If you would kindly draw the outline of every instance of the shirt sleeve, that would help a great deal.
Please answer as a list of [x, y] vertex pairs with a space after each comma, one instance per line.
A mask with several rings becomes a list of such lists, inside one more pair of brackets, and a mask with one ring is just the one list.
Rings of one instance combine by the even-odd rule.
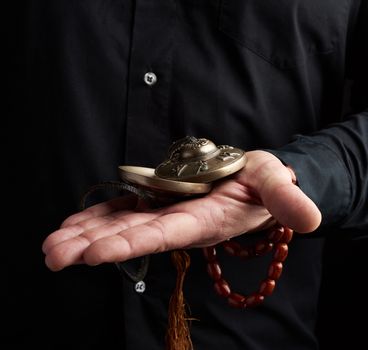
[[368, 110], [352, 116], [344, 122], [332, 126], [309, 136], [298, 135], [293, 142], [271, 152], [293, 168], [296, 174], [299, 186], [316, 204], [322, 212], [322, 225], [334, 226], [345, 229], [351, 229], [364, 230], [368, 228]]
[[368, 2], [362, 1], [358, 7], [351, 33], [350, 47], [347, 57], [346, 79], [352, 81], [351, 97], [349, 108], [351, 112], [342, 122], [331, 125], [310, 135], [297, 135], [291, 143], [271, 152], [293, 168], [296, 173], [299, 186], [316, 204], [322, 212], [322, 226], [336, 227], [340, 229], [346, 229], [352, 232], [356, 232], [355, 237], [368, 236]]

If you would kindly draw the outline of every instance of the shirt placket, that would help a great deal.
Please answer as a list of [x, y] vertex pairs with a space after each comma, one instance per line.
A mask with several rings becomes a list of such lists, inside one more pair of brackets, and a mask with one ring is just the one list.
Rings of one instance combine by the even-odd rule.
[[131, 48], [129, 68], [129, 80], [127, 105], [125, 159], [126, 163], [145, 166], [154, 166], [165, 156], [165, 152], [170, 141], [169, 118], [168, 112], [169, 108], [170, 90], [172, 70], [175, 21], [175, 9], [173, 1], [163, 0], [137, 0], [135, 10], [131, 42]]
[[[169, 109], [173, 59], [176, 17], [175, 4], [173, 0], [136, 0], [133, 20], [130, 49], [128, 89], [126, 110], [127, 112], [125, 130], [126, 134], [125, 155], [125, 163], [135, 165], [154, 167], [165, 158], [168, 147], [171, 143], [170, 120]], [[165, 263], [151, 260], [147, 275], [137, 282], [124, 277], [124, 302], [125, 314], [124, 321], [125, 327], [124, 338], [126, 350], [147, 348], [148, 344], [150, 349], [162, 349], [166, 326], [166, 300], [160, 293], [162, 273], [166, 273], [167, 268], [160, 268], [171, 261], [165, 259]], [[146, 308], [150, 304], [156, 319], [149, 318]], [[153, 321], [156, 326], [155, 336], [149, 336]], [[157, 300], [158, 295], [164, 299], [163, 303]]]

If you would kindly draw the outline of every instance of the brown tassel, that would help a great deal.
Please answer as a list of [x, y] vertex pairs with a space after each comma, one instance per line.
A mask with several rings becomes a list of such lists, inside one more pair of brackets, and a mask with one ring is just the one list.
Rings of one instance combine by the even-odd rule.
[[172, 260], [177, 270], [177, 277], [175, 289], [170, 299], [168, 314], [168, 328], [166, 336], [166, 346], [167, 350], [192, 350], [193, 346], [190, 335], [190, 331], [188, 321], [190, 320], [187, 316], [185, 303], [183, 293], [183, 284], [186, 273], [190, 265], [190, 256], [183, 250], [172, 251], [171, 256]]

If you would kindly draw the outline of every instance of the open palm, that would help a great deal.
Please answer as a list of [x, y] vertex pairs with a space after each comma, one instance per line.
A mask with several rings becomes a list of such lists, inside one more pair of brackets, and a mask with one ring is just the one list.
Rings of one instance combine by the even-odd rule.
[[245, 169], [218, 183], [210, 193], [204, 197], [185, 201], [158, 209], [143, 209], [136, 197], [128, 196], [119, 198], [93, 206], [66, 219], [60, 229], [48, 236], [43, 245], [43, 250], [46, 255], [46, 264], [52, 270], [56, 271], [73, 264], [85, 263], [91, 265], [96, 265], [101, 263], [123, 261], [136, 257], [180, 248], [201, 247], [215, 244], [235, 236], [267, 227], [270, 223], [277, 221], [301, 233], [314, 231], [320, 224], [321, 214], [313, 202], [293, 183], [295, 179], [292, 171], [284, 166], [278, 159], [268, 152], [260, 151], [247, 152], [248, 161]]

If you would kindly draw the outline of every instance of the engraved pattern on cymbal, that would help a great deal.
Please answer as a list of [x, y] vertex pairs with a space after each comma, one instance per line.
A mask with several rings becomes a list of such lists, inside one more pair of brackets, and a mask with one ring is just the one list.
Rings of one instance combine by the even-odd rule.
[[210, 140], [202, 138], [197, 138], [188, 136], [173, 143], [168, 152], [168, 159], [164, 160], [155, 170], [155, 174], [159, 177], [172, 180], [198, 182], [212, 182], [237, 171], [244, 167], [246, 160], [244, 151], [227, 145], [221, 145], [217, 146]]

